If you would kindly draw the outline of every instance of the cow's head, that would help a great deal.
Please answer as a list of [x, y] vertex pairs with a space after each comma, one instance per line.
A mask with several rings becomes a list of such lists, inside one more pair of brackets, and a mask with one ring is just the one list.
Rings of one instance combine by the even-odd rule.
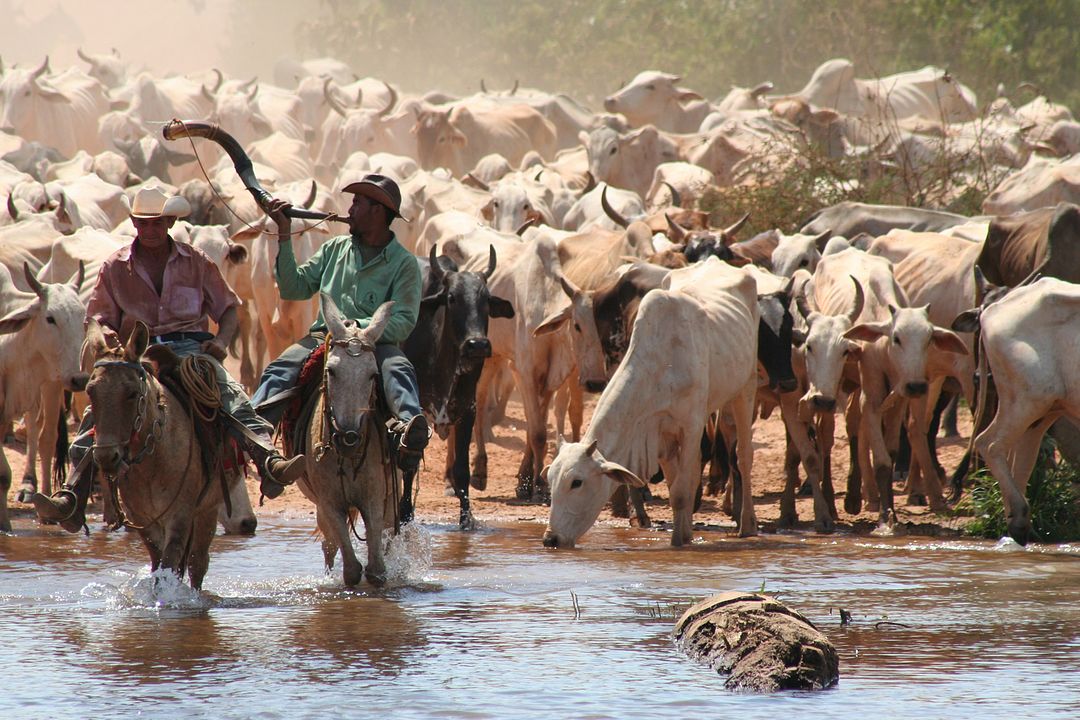
[[467, 145], [467, 137], [454, 126], [451, 117], [451, 110], [430, 110], [417, 110], [417, 119], [411, 131], [416, 136], [419, 158], [422, 168], [430, 170], [443, 166], [452, 165], [451, 159], [456, 156], [456, 150]]
[[837, 316], [827, 315], [811, 310], [804, 295], [796, 296], [796, 307], [806, 323], [806, 328], [794, 333], [794, 344], [801, 346], [806, 366], [808, 388], [800, 403], [801, 414], [835, 411], [845, 365], [849, 360], [854, 361], [861, 356], [862, 348], [857, 342], [845, 336], [862, 311], [865, 297], [861, 284], [852, 277], [855, 289], [854, 303], [846, 314]]
[[925, 396], [928, 390], [927, 361], [931, 346], [941, 351], [967, 355], [969, 351], [964, 343], [953, 331], [933, 325], [929, 318], [928, 306], [917, 308], [899, 308], [889, 305], [890, 318], [879, 321], [856, 324], [843, 335], [847, 339], [871, 343], [881, 341], [885, 342], [890, 363], [900, 378], [896, 389], [902, 396], [912, 398]]
[[644, 481], [625, 467], [605, 459], [597, 447], [597, 441], [587, 442], [561, 444], [547, 474], [551, 490], [551, 506], [548, 525], [543, 537], [543, 546], [551, 548], [571, 548], [593, 524], [614, 490], [620, 483], [633, 487], [645, 487]]
[[0, 319], [0, 334], [21, 333], [15, 351], [22, 355], [20, 363], [41, 363], [47, 380], [60, 381], [68, 391], [79, 391], [85, 388], [88, 376], [81, 368], [81, 348], [84, 338], [85, 308], [78, 294], [86, 272], [81, 260], [76, 276], [70, 284], [42, 284], [31, 271], [28, 264], [24, 264], [24, 276], [37, 298]]
[[600, 392], [605, 388], [608, 379], [604, 354], [594, 316], [592, 293], [584, 291], [579, 288], [559, 271], [557, 277], [563, 291], [570, 300], [569, 304], [545, 318], [533, 331], [532, 336], [536, 337], [559, 331], [569, 325], [571, 339], [581, 385], [587, 392]]
[[793, 277], [797, 270], [803, 269], [810, 273], [814, 272], [821, 257], [821, 249], [831, 234], [831, 230], [827, 230], [822, 234], [815, 236], [801, 234], [787, 235], [778, 232], [778, 243], [771, 256], [772, 272], [783, 277]]
[[540, 191], [530, 187], [524, 179], [519, 176], [506, 178], [496, 183], [490, 188], [491, 200], [481, 208], [482, 216], [497, 230], [508, 233], [515, 233], [529, 222], [553, 224], [549, 213], [545, 216], [543, 199], [540, 195]]
[[445, 326], [452, 344], [457, 348], [462, 358], [474, 361], [480, 361], [491, 356], [492, 349], [488, 334], [488, 325], [490, 317], [513, 318], [514, 312], [510, 301], [489, 294], [488, 281], [494, 272], [497, 261], [495, 248], [491, 246], [489, 250], [489, 264], [484, 272], [461, 272], [443, 266], [433, 246], [429, 259], [431, 276], [427, 285], [434, 290], [421, 301], [425, 308], [445, 307], [448, 321]]
[[7, 71], [0, 82], [0, 105], [3, 109], [0, 119], [0, 130], [29, 139], [49, 140], [36, 132], [37, 125], [41, 120], [52, 116], [55, 112], [50, 106], [66, 102], [65, 95], [55, 88], [45, 76], [49, 69], [49, 61], [47, 57], [37, 69], [24, 69], [12, 68]]
[[656, 124], [662, 122], [670, 113], [684, 102], [704, 99], [697, 92], [676, 86], [681, 78], [676, 75], [653, 71], [643, 71], [618, 91], [604, 100], [605, 110], [612, 113], [622, 113], [633, 127], [651, 123]]
[[689, 230], [681, 226], [671, 216], [666, 216], [668, 227], [667, 236], [685, 256], [690, 263], [700, 262], [712, 256], [738, 267], [750, 263], [746, 258], [734, 254], [730, 247], [736, 240], [736, 234], [749, 219], [748, 213], [730, 226], [721, 229]]
[[796, 388], [797, 383], [791, 361], [793, 339], [794, 319], [790, 309], [794, 278], [781, 291], [758, 295], [758, 303], [760, 312], [758, 338], [758, 358], [768, 377], [770, 388], [782, 392], [791, 392]]

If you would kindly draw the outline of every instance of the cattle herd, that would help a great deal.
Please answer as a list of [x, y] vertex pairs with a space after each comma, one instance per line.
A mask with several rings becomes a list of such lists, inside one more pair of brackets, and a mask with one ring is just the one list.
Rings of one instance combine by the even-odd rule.
[[[246, 148], [262, 186], [295, 205], [329, 213], [341, 206], [344, 180], [369, 170], [397, 178], [404, 198], [395, 236], [421, 259], [426, 278], [420, 324], [405, 346], [418, 367], [425, 409], [449, 449], [445, 477], [461, 501], [461, 526], [470, 525], [469, 489], [487, 487], [487, 442], [515, 389], [525, 410], [525, 449], [517, 475], [518, 498], [551, 504], [544, 546], [572, 547], [616, 494], [647, 522], [641, 493], [661, 476], [670, 488], [674, 546], [690, 541], [692, 514], [703, 492], [728, 492], [740, 535], [756, 534], [752, 433], [755, 419], [778, 407], [788, 438], [787, 484], [781, 502], [781, 524], [796, 522], [795, 497], [803, 476], [813, 494], [814, 527], [829, 533], [838, 519], [830, 459], [837, 413], [845, 420], [851, 448], [844, 510], [871, 509], [885, 525], [893, 521], [893, 482], [905, 468], [910, 492], [940, 511], [958, 490], [935, 458], [936, 413], [957, 396], [980, 409], [973, 450], [1002, 486], [1011, 535], [1023, 543], [1032, 529], [1024, 491], [1043, 434], [1060, 417], [1080, 418], [1080, 373], [1068, 362], [1080, 339], [1080, 207], [1080, 127], [1068, 109], [1039, 96], [1019, 108], [1002, 96], [980, 108], [971, 89], [933, 66], [883, 78], [859, 79], [848, 60], [826, 61], [799, 92], [778, 96], [769, 82], [710, 102], [665, 72], [644, 71], [593, 110], [568, 96], [518, 86], [459, 98], [440, 92], [414, 95], [327, 58], [294, 64], [274, 81], [226, 78], [220, 71], [164, 78], [137, 71], [115, 54], [80, 54], [79, 66], [0, 67], [0, 427], [26, 416], [30, 461], [22, 486], [13, 489], [6, 458], [0, 468], [0, 530], [8, 530], [8, 488], [24, 503], [39, 481], [47, 493], [65, 395], [85, 378], [82, 313], [102, 260], [133, 237], [127, 200], [147, 184], [185, 195], [194, 210], [173, 232], [210, 255], [244, 302], [238, 345], [242, 382], [251, 389], [266, 362], [307, 332], [317, 303], [281, 301], [272, 275], [277, 239], [219, 146], [199, 140], [164, 141], [160, 127], [173, 118], [216, 122]], [[923, 208], [840, 203], [807, 218], [754, 218], [786, 226], [740, 241], [744, 220], [716, 228], [698, 203], [717, 188], [770, 182], [754, 169], [764, 155], [804, 146], [838, 157], [873, 156], [916, 169], [946, 152], [997, 166], [1005, 177], [974, 218]], [[293, 242], [301, 262], [332, 234], [326, 224], [308, 224]], [[599, 393], [593, 420], [583, 429], [584, 394]], [[549, 456], [548, 418], [553, 409], [561, 437]], [[910, 459], [898, 466], [900, 445], [910, 446]]]

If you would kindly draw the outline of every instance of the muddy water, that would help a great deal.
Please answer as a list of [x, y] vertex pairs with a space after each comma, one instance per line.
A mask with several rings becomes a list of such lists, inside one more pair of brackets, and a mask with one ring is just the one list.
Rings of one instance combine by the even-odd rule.
[[[195, 595], [167, 577], [149, 576], [142, 547], [133, 535], [96, 533], [88, 540], [16, 520], [15, 534], [0, 539], [0, 717], [282, 717], [507, 718], [705, 717], [782, 718], [784, 713], [814, 713], [816, 717], [1080, 718], [1080, 547], [997, 549], [993, 543], [789, 535], [742, 540], [707, 532], [699, 544], [675, 553], [663, 533], [598, 527], [574, 551], [546, 551], [539, 546], [540, 526], [488, 527], [468, 535], [444, 526], [423, 526], [394, 546], [391, 585], [381, 591], [342, 589], [339, 572], [327, 578], [309, 520], [263, 520], [254, 539], [217, 537], [203, 596]], [[720, 590], [758, 590], [762, 587], [808, 615], [836, 644], [841, 655], [841, 684], [830, 692], [755, 696], [729, 694], [712, 672], [681, 657], [669, 640], [674, 619], [688, 603]], [[853, 625], [841, 629], [837, 609], [852, 612]]]

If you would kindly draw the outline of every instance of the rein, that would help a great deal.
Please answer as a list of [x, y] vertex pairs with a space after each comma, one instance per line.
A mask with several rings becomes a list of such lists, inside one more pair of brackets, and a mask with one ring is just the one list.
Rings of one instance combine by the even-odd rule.
[[[121, 505], [119, 495], [119, 485], [121, 480], [125, 479], [130, 468], [140, 463], [155, 451], [157, 439], [161, 436], [164, 420], [160, 416], [155, 419], [150, 434], [143, 440], [143, 445], [133, 458], [130, 454], [130, 447], [133, 440], [137, 439], [144, 422], [150, 387], [149, 377], [144, 367], [139, 363], [117, 360], [99, 360], [94, 363], [93, 368], [121, 368], [135, 371], [141, 382], [141, 392], [137, 402], [137, 407], [131, 435], [127, 441], [104, 444], [99, 443], [95, 433], [95, 442], [90, 449], [91, 453], [98, 448], [109, 449], [118, 447], [123, 448], [120, 471], [114, 475], [104, 474], [109, 488], [110, 496], [118, 518], [109, 529], [114, 530], [123, 527], [138, 531], [142, 531], [161, 520], [174, 506], [184, 489], [184, 482], [180, 483], [175, 495], [162, 512], [145, 525], [137, 525], [128, 520]], [[180, 475], [182, 480], [187, 478], [191, 462], [191, 454], [189, 450], [187, 464]], [[208, 488], [209, 477], [198, 498], [200, 503]], [[159, 392], [158, 405], [163, 411], [165, 406], [163, 395]]]

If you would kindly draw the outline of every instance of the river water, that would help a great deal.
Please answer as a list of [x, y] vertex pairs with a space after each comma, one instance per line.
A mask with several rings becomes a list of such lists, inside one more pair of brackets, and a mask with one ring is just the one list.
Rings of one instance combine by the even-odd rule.
[[[352, 717], [395, 718], [782, 718], [788, 713], [842, 718], [1080, 718], [1080, 546], [1020, 548], [988, 542], [789, 534], [741, 540], [710, 531], [692, 546], [673, 552], [666, 533], [597, 526], [576, 550], [544, 550], [539, 525], [489, 526], [468, 534], [449, 526], [422, 525], [397, 540], [389, 562], [393, 580], [385, 589], [344, 590], [339, 569], [327, 577], [310, 519], [261, 519], [257, 537], [216, 537], [203, 595], [197, 595], [166, 576], [150, 576], [143, 546], [133, 534], [95, 532], [90, 539], [16, 519], [14, 534], [0, 537], [0, 718], [171, 717], [257, 718]], [[841, 683], [832, 690], [759, 696], [728, 693], [715, 673], [681, 656], [671, 641], [672, 625], [687, 605], [719, 591], [763, 589], [807, 615], [835, 643], [841, 656]], [[841, 628], [838, 607], [853, 613], [853, 624]]]

